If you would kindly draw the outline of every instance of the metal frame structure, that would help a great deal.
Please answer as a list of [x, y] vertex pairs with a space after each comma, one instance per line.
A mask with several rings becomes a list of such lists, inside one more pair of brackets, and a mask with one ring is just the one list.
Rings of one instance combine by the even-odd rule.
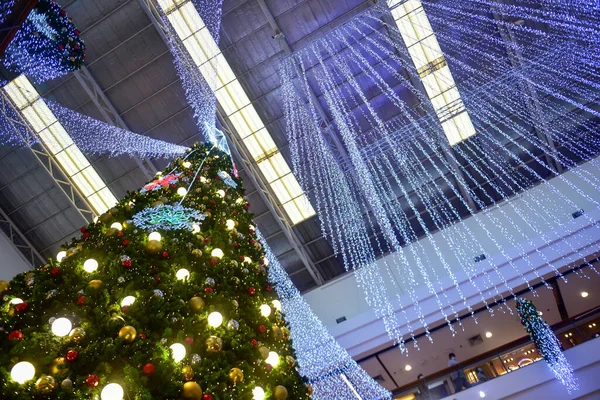
[[[90, 223], [96, 215], [86, 197], [80, 193], [66, 172], [60, 165], [53, 154], [44, 144], [37, 133], [26, 120], [3, 89], [0, 93], [0, 103], [4, 117], [14, 129], [14, 131], [21, 139], [24, 145], [29, 148], [39, 163], [48, 173], [55, 184], [61, 191], [69, 201], [71, 206], [74, 208], [85, 224]], [[18, 119], [16, 119], [6, 113], [6, 107], [11, 107]], [[20, 127], [24, 128], [24, 134]]]
[[45, 260], [18, 228], [4, 211], [0, 207], [0, 229], [17, 250], [20, 255], [29, 263], [34, 267], [45, 264]]
[[[217, 108], [217, 117], [224, 129], [227, 137], [230, 143], [230, 148], [236, 159], [242, 163], [242, 168], [248, 172], [249, 179], [256, 188], [258, 193], [271, 213], [272, 213], [279, 227], [300, 259], [304, 266], [319, 287], [324, 284], [324, 280], [320, 272], [310, 258], [299, 238], [287, 219], [284, 211], [279, 205], [278, 201], [265, 181], [256, 163], [246, 149], [238, 135], [233, 129], [219, 106]], [[161, 14], [151, 0], [138, 0], [156, 28], [164, 42], [168, 47], [168, 41], [166, 37], [166, 27], [162, 26], [161, 19]]]

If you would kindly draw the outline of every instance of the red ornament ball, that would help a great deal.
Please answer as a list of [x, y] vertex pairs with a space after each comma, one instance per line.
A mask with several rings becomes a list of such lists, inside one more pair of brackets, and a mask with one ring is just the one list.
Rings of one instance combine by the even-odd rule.
[[212, 293], [213, 291], [213, 289], [209, 287], [208, 287], [204, 289], [204, 292], [207, 293]]
[[260, 325], [258, 328], [259, 332], [262, 333], [266, 333], [266, 327], [264, 325]]
[[272, 291], [273, 287], [269, 285], [267, 285], [265, 289], [267, 290], [265, 291], [270, 291], [268, 292]]
[[204, 239], [204, 242], [207, 243], [211, 242], [212, 239], [209, 237], [208, 237]]
[[71, 350], [67, 351], [66, 357], [65, 357], [67, 361], [72, 362], [76, 361], [78, 357], [78, 351], [74, 350]]
[[85, 381], [88, 387], [93, 388], [95, 388], [99, 386], [99, 378], [97, 375], [91, 374], [86, 378], [86, 380]]
[[165, 251], [165, 252], [162, 253], [162, 257], [164, 258], [168, 258], [169, 257], [169, 253]]
[[131, 268], [132, 266], [132, 261], [130, 259], [126, 259], [122, 261], [122, 265], [127, 268]]
[[213, 400], [213, 396], [210, 394], [203, 394], [202, 399], [203, 400]]
[[79, 297], [77, 301], [78, 305], [84, 305], [85, 303], [86, 297], [87, 296], [83, 295]]
[[266, 371], [269, 372], [271, 371], [273, 367], [272, 366], [271, 364], [266, 364], [265, 367]]
[[212, 265], [216, 265], [218, 263], [218, 259], [216, 258], [211, 258], [210, 261]]
[[149, 376], [153, 375], [155, 373], [156, 369], [156, 368], [152, 363], [148, 363], [144, 365], [142, 371], [144, 375]]
[[141, 333], [138, 335], [140, 339], [146, 339], [147, 337], [147, 335], [143, 333]]
[[90, 234], [88, 232], [84, 232], [82, 235], [83, 238], [87, 240], [88, 238], [89, 240]]
[[23, 339], [23, 335], [21, 331], [15, 330], [17, 331], [12, 331], [8, 336], [8, 340], [10, 341], [17, 340], [21, 340]]
[[59, 268], [55, 267], [56, 268], [52, 268], [50, 272], [51, 275], [56, 277], [56, 276], [60, 275], [61, 271]]
[[120, 231], [119, 231], [117, 235], [119, 237], [123, 237], [124, 236], [124, 232]]
[[191, 347], [194, 343], [194, 339], [190, 337], [186, 337], [185, 340]]
[[128, 242], [130, 241], [126, 239], [122, 241], [122, 245], [125, 247], [129, 245], [130, 242]]
[[87, 227], [85, 226], [80, 228], [80, 232], [83, 233], [87, 232]]
[[154, 278], [157, 283], [160, 283], [161, 279], [159, 276], [155, 276]]
[[258, 343], [256, 339], [252, 339], [251, 344], [255, 347], [257, 347]]
[[19, 304], [18, 303], [15, 307], [15, 310], [18, 312], [23, 312], [28, 308], [28, 304], [24, 302]]
[[248, 290], [248, 292], [250, 295], [254, 295], [256, 291], [254, 287], [250, 287]]

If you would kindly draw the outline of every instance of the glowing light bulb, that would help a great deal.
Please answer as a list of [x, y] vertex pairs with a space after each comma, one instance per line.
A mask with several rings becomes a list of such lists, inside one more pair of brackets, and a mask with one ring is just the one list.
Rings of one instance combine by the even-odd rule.
[[223, 321], [223, 317], [221, 313], [217, 312], [213, 312], [209, 314], [208, 319], [208, 323], [211, 327], [215, 328], [219, 327], [222, 323]]
[[479, 397], [481, 398], [485, 398], [486, 396], [485, 392], [481, 391], [479, 391]]
[[236, 201], [236, 204], [240, 204], [243, 203], [244, 199], [240, 197], [240, 199], [239, 197]]
[[124, 391], [120, 384], [114, 383], [110, 383], [104, 387], [101, 393], [101, 400], [122, 400], [124, 396]]
[[111, 225], [111, 228], [117, 229], [117, 230], [121, 231], [123, 228], [122, 224], [118, 222], [116, 222]]
[[13, 381], [22, 384], [32, 379], [35, 375], [35, 368], [31, 363], [27, 362], [20, 362], [15, 364], [11, 370], [11, 377]]
[[148, 239], [150, 241], [154, 240], [159, 241], [163, 238], [159, 232], [153, 232], [149, 234]]
[[93, 222], [96, 223], [98, 222], [99, 218], [100, 217], [96, 216], [93, 218]]
[[186, 195], [187, 193], [187, 189], [183, 187], [180, 187], [179, 189], [178, 187], [177, 194], [182, 197]]
[[190, 163], [192, 162], [186, 161], [184, 162], [182, 163], [184, 164], [182, 164], [184, 168], [190, 168], [192, 164]]
[[264, 258], [264, 264], [265, 266], [269, 266], [269, 260], [266, 258]]
[[70, 320], [66, 318], [62, 317], [63, 318], [59, 318], [55, 319], [51, 326], [51, 330], [53, 334], [59, 337], [63, 337], [69, 334], [72, 328], [72, 324]]
[[57, 254], [56, 259], [59, 263], [60, 262], [65, 258], [66, 258], [66, 251], [63, 250], [58, 253]]
[[13, 298], [10, 302], [11, 305], [15, 305], [23, 303], [23, 300], [19, 298]]
[[235, 221], [229, 219], [227, 220], [226, 221], [226, 228], [229, 230], [233, 230], [235, 227]]
[[192, 232], [195, 233], [199, 233], [200, 231], [201, 230], [199, 225], [197, 224], [192, 224]]
[[179, 269], [176, 273], [176, 277], [178, 280], [185, 281], [190, 277], [190, 273], [187, 269], [181, 268], [183, 269]]
[[255, 226], [251, 225], [249, 225], [249, 230], [251, 231], [255, 231], [256, 230]]
[[486, 332], [485, 334], [486, 338], [490, 338], [494, 335], [490, 332]]
[[273, 300], [272, 303], [273, 307], [278, 311], [281, 312], [282, 308], [281, 307], [281, 302], [278, 300]]
[[257, 386], [252, 391], [253, 396], [253, 400], [264, 400], [265, 396], [265, 392], [264, 391], [261, 387]]
[[279, 356], [276, 352], [271, 351], [268, 356], [265, 362], [269, 364], [273, 367], [277, 367], [278, 366], [280, 361]]
[[123, 307], [130, 306], [135, 302], [136, 298], [133, 296], [126, 296], [121, 302], [121, 306]]
[[261, 315], [265, 317], [269, 317], [271, 314], [271, 307], [266, 304], [264, 304], [260, 306], [260, 311]]
[[206, 178], [203, 176], [200, 177], [200, 182], [205, 183], [208, 181], [207, 178]]
[[252, 259], [246, 256], [245, 256], [243, 260], [243, 263], [251, 263], [252, 261]]
[[219, 190], [216, 192], [218, 196], [222, 198], [225, 197], [225, 191], [223, 190]]
[[581, 297], [586, 298], [589, 296], [589, 293], [584, 291], [582, 292], [581, 293]]
[[175, 362], [179, 362], [185, 358], [186, 354], [186, 349], [184, 345], [179, 343], [176, 343], [170, 346], [170, 348], [172, 353], [172, 357]]
[[412, 370], [412, 366], [407, 364], [404, 369], [406, 370], [404, 371], [408, 371], [407, 372]]
[[156, 177], [160, 177], [162, 175], [162, 171], [158, 171], [155, 175]]
[[89, 259], [84, 262], [83, 267], [86, 272], [91, 273], [97, 270], [98, 268], [98, 262], [94, 259]]
[[223, 257], [224, 255], [223, 251], [222, 250], [218, 248], [214, 248], [211, 252], [211, 256], [219, 259]]

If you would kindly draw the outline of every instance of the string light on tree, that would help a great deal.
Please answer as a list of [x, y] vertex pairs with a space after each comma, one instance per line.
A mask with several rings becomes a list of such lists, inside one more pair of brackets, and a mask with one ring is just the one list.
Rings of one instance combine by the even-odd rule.
[[18, 298], [13, 298], [12, 300], [11, 298], [10, 304], [12, 305], [16, 305], [20, 304], [24, 302], [22, 299]]
[[86, 272], [91, 273], [97, 270], [98, 268], [98, 262], [94, 259], [89, 259], [84, 262], [83, 267]]
[[15, 364], [11, 370], [11, 379], [15, 382], [22, 384], [33, 379], [35, 375], [35, 368], [31, 363], [23, 361]]
[[210, 313], [207, 320], [210, 327], [216, 328], [222, 325], [223, 321], [223, 317], [221, 313], [217, 312], [214, 312]]
[[182, 197], [186, 196], [187, 194], [187, 189], [183, 187], [179, 187], [177, 190], [177, 194]]
[[223, 251], [219, 248], [214, 248], [211, 252], [211, 256], [216, 258], [221, 259], [224, 255]]
[[127, 296], [121, 300], [121, 307], [128, 307], [135, 303], [136, 298], [133, 296]]
[[122, 231], [123, 227], [123, 225], [119, 222], [114, 222], [111, 226], [111, 228], [115, 229], [119, 231]]
[[263, 388], [259, 386], [256, 386], [253, 390], [252, 392], [253, 396], [253, 400], [264, 400], [265, 398], [265, 393]]
[[181, 281], [186, 281], [188, 280], [190, 276], [190, 272], [186, 269], [184, 268], [180, 268], [176, 273], [176, 278]]
[[179, 343], [175, 343], [170, 346], [171, 352], [172, 357], [175, 362], [179, 362], [183, 360], [185, 358], [186, 354], [186, 349], [184, 345]]
[[278, 300], [273, 300], [272, 303], [273, 307], [278, 311], [281, 312], [282, 308], [281, 307], [281, 302]]
[[235, 221], [228, 219], [226, 222], [226, 226], [228, 230], [232, 230], [235, 229], [235, 225], [236, 225]]
[[276, 352], [270, 351], [266, 360], [265, 361], [268, 365], [269, 363], [272, 367], [276, 367], [278, 366], [280, 362], [280, 358], [278, 354]]
[[221, 189], [220, 189], [216, 192], [219, 197], [224, 198], [225, 196], [225, 191]]
[[272, 311], [270, 306], [266, 304], [264, 304], [260, 306], [260, 311], [262, 316], [267, 317], [269, 317], [270, 316]]
[[72, 328], [72, 324], [70, 320], [66, 318], [62, 317], [54, 320], [51, 325], [51, 329], [53, 334], [59, 337], [63, 337], [67, 335], [71, 332]]
[[58, 252], [56, 258], [57, 261], [60, 262], [64, 259], [66, 258], [66, 251], [62, 250], [63, 251]]
[[121, 385], [114, 383], [110, 383], [103, 388], [101, 392], [101, 400], [122, 400], [124, 396], [124, 391]]
[[148, 236], [148, 240], [151, 241], [161, 241], [162, 237], [160, 233], [155, 231], [156, 232], [151, 232]]

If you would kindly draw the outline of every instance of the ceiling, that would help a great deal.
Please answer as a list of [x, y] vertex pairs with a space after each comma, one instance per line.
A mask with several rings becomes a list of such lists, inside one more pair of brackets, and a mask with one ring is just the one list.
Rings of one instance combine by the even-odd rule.
[[[102, 94], [112, 105], [127, 128], [134, 132], [186, 146], [202, 139], [173, 63], [173, 58], [163, 39], [142, 5], [142, 0], [71, 0], [62, 4], [78, 27], [87, 46], [87, 70]], [[220, 40], [220, 45], [224, 55], [239, 79], [284, 157], [291, 164], [285, 130], [280, 88], [279, 63], [291, 51], [300, 49], [374, 4], [377, 1], [341, 0], [224, 0]], [[61, 244], [77, 234], [84, 221], [58, 187], [28, 149], [0, 145], [0, 207], [44, 257], [52, 257]], [[318, 218], [314, 217], [293, 227], [291, 236], [279, 222], [259, 190], [253, 186], [247, 171], [242, 169], [241, 174], [256, 223], [296, 285], [304, 292], [318, 285], [315, 274], [327, 282], [345, 272], [341, 260], [334, 256], [331, 246], [322, 236]], [[105, 121], [105, 116], [76, 75], [71, 75], [37, 86], [42, 96], [97, 119]], [[143, 185], [148, 179], [135, 160], [124, 157], [112, 158], [89, 156], [91, 162], [117, 198]], [[379, 92], [372, 82], [361, 80], [361, 84], [373, 103], [382, 108], [387, 119], [399, 116], [391, 108], [387, 114]], [[402, 82], [393, 82], [394, 88], [410, 103], [415, 103], [411, 93], [401, 89]], [[452, 199], [451, 190], [437, 173], [438, 184]], [[421, 213], [426, 213], [424, 205], [416, 197], [413, 201]], [[415, 232], [420, 236], [425, 233], [413, 218]], [[327, 106], [319, 91], [315, 91], [327, 114]], [[456, 201], [461, 217], [469, 212]], [[531, 148], [531, 160], [541, 156]], [[308, 256], [304, 262], [296, 246]], [[164, 161], [155, 161], [156, 167], [164, 167]], [[452, 180], [452, 171], [442, 171]], [[544, 177], [548, 172], [540, 168], [539, 174]], [[472, 184], [477, 191], [477, 186], [489, 183]]]

